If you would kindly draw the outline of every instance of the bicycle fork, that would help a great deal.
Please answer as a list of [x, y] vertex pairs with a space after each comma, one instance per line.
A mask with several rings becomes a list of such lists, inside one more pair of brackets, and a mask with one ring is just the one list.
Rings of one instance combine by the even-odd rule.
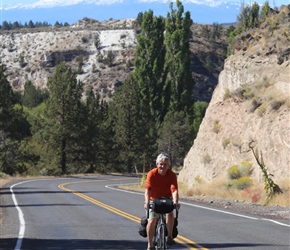
[[162, 214], [158, 221], [156, 229], [156, 234], [154, 238], [155, 248], [159, 250], [163, 250], [167, 249], [166, 244], [166, 225], [164, 221], [164, 217]]

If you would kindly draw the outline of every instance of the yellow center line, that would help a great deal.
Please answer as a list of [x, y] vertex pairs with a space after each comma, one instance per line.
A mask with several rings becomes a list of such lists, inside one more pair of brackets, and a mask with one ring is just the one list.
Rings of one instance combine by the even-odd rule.
[[[96, 205], [106, 209], [114, 213], [124, 217], [135, 222], [140, 223], [140, 218], [133, 215], [127, 213], [114, 207], [108, 205], [90, 197], [79, 192], [65, 187], [66, 185], [79, 183], [88, 182], [106, 181], [104, 180], [90, 180], [86, 181], [71, 182], [60, 184], [58, 187], [61, 189], [74, 194], [75, 195], [84, 199]], [[207, 248], [204, 248], [195, 242], [179, 234], [175, 240], [180, 244], [184, 246], [188, 249], [198, 249], [207, 250]], [[115, 180], [117, 179], [112, 179]]]

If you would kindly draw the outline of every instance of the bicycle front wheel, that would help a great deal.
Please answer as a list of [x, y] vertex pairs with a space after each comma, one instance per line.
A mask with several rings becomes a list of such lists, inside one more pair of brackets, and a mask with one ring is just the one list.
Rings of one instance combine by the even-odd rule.
[[165, 224], [161, 224], [159, 228], [158, 229], [157, 247], [157, 249], [161, 250], [165, 250], [166, 248], [166, 237], [165, 226], [166, 226]]

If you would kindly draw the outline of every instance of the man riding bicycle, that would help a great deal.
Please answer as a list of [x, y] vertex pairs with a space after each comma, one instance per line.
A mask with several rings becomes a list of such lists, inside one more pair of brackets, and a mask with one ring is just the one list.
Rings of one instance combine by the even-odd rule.
[[[156, 162], [157, 167], [153, 169], [148, 173], [145, 186], [145, 199], [144, 208], [148, 210], [148, 202], [152, 203], [155, 198], [165, 197], [166, 198], [172, 198], [174, 204], [180, 207], [178, 203], [179, 196], [178, 191], [177, 176], [170, 168], [171, 163], [169, 158], [166, 154], [162, 153], [157, 156]], [[149, 213], [148, 223], [146, 228], [148, 239], [148, 250], [152, 250], [156, 248], [153, 247], [153, 238], [155, 233], [155, 229], [157, 220], [157, 214], [150, 208]], [[174, 223], [174, 215], [173, 211], [166, 215], [166, 223], [168, 235], [167, 236], [167, 245], [171, 245], [176, 244], [172, 236], [173, 229]]]

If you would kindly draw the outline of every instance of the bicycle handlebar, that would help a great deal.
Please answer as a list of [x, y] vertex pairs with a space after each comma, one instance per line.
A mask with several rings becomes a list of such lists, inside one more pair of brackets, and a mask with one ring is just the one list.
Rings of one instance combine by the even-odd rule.
[[[148, 220], [149, 216], [149, 209], [152, 208], [152, 204], [148, 203], [147, 202], [146, 216]], [[173, 211], [175, 208], [176, 213], [174, 214], [176, 214], [176, 218], [178, 218], [178, 213], [179, 213], [178, 209], [179, 211], [178, 203], [174, 204], [174, 206]]]

